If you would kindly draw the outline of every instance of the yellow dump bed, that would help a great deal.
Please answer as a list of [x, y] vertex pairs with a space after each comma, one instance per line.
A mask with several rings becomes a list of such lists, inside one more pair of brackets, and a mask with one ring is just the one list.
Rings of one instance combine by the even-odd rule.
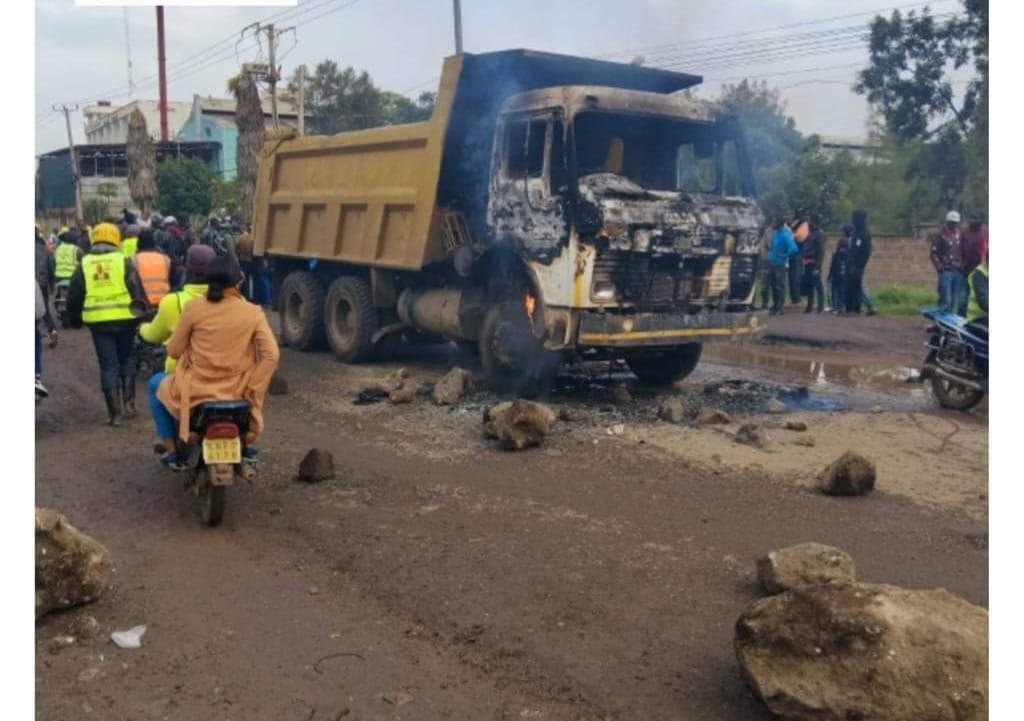
[[381, 267], [415, 270], [443, 256], [436, 202], [444, 136], [462, 58], [446, 58], [435, 110], [430, 121], [347, 132], [329, 136], [267, 137], [262, 153], [254, 205], [254, 253], [328, 260]]

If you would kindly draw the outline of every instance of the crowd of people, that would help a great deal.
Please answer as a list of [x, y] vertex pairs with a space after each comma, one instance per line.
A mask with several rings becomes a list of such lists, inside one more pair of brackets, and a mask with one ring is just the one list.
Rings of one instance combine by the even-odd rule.
[[[877, 309], [865, 285], [864, 277], [872, 252], [872, 239], [866, 210], [858, 209], [853, 212], [851, 221], [843, 226], [824, 281], [822, 277], [826, 241], [817, 219], [800, 210], [791, 221], [779, 216], [766, 232], [762, 241], [761, 309], [770, 308], [771, 315], [783, 315], [787, 296], [794, 306], [806, 300], [804, 313], [825, 312], [841, 315], [877, 314]], [[988, 264], [988, 228], [980, 211], [972, 211], [968, 227], [961, 229], [959, 211], [948, 212], [940, 230], [929, 238], [930, 258], [937, 275], [938, 307], [966, 318], [971, 285], [983, 284], [987, 294]]]
[[[150, 406], [159, 439], [154, 446], [165, 465], [178, 471], [182, 465], [176, 454], [172, 424], [187, 416], [191, 407], [208, 400], [242, 399], [250, 403], [252, 422], [248, 447], [259, 432], [262, 398], [277, 360], [277, 347], [262, 308], [270, 303], [269, 268], [253, 258], [251, 230], [212, 215], [199, 232], [172, 217], [155, 214], [143, 221], [128, 210], [91, 228], [83, 223], [57, 230], [48, 239], [36, 225], [36, 395], [43, 398], [49, 393], [42, 381], [42, 343], [45, 336], [54, 347], [59, 337], [53, 311], [59, 306], [61, 323], [71, 328], [88, 327], [99, 365], [100, 388], [107, 407], [108, 425], [115, 426], [136, 415], [135, 391], [140, 343], [167, 347], [167, 359], [163, 372], [154, 374], [148, 385]], [[256, 450], [247, 448], [247, 459], [252, 461]]]
[[827, 275], [823, 281], [823, 270], [826, 241], [818, 219], [799, 209], [791, 221], [779, 216], [762, 237], [762, 256], [761, 309], [771, 308], [771, 315], [783, 315], [787, 295], [794, 306], [806, 299], [804, 313], [829, 312], [839, 315], [859, 315], [863, 306], [868, 316], [878, 313], [864, 283], [864, 273], [871, 256], [872, 240], [866, 211], [859, 209], [854, 211], [850, 222], [842, 227], [842, 234], [832, 255]]

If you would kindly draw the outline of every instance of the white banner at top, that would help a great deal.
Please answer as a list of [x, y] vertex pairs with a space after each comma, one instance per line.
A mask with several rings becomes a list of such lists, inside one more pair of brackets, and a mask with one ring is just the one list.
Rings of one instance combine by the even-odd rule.
[[227, 6], [244, 7], [296, 7], [299, 0], [75, 0], [75, 6], [112, 7], [154, 7], [158, 5], [180, 7], [223, 7]]

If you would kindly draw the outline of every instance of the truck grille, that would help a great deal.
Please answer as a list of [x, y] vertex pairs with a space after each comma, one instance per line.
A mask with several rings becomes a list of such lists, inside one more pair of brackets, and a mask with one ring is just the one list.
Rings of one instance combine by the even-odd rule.
[[619, 297], [624, 301], [643, 306], [667, 306], [685, 302], [699, 295], [702, 283], [698, 283], [692, 270], [679, 267], [676, 258], [653, 258], [645, 254], [622, 252], [610, 252], [596, 257], [594, 267], [594, 284], [612, 282], [618, 291]]

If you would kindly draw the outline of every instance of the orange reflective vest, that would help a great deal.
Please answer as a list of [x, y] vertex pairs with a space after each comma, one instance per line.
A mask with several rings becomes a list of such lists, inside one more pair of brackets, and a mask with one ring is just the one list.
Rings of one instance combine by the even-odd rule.
[[132, 260], [137, 270], [140, 280], [149, 303], [154, 306], [158, 305], [165, 295], [170, 292], [170, 258], [156, 251], [142, 251], [133, 256]]

